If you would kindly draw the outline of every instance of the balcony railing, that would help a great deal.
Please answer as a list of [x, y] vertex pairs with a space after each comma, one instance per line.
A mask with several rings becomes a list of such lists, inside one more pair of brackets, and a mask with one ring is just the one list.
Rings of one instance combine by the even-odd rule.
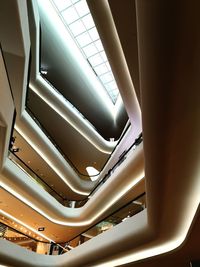
[[136, 149], [136, 148], [142, 141], [142, 132], [139, 136], [129, 148], [121, 154], [118, 160], [114, 165], [107, 173], [97, 184], [86, 198], [82, 200], [73, 200], [65, 198], [62, 196], [53, 188], [46, 182], [25, 163], [22, 159], [17, 156], [17, 151], [15, 151], [10, 145], [9, 157], [16, 165], [22, 169], [25, 173], [45, 190], [52, 196], [60, 203], [65, 206], [68, 207], [78, 208], [84, 206], [84, 205], [88, 200], [110, 177], [126, 158], [129, 152], [132, 150]]
[[[24, 248], [40, 254], [52, 255], [59, 254], [62, 252], [66, 252], [69, 250], [54, 242], [46, 239], [42, 237], [40, 237], [39, 232], [37, 233], [31, 231], [31, 230], [19, 225], [12, 221], [12, 222], [7, 218], [4, 216], [0, 216], [0, 239], [3, 239], [13, 243], [20, 246]], [[5, 220], [8, 224], [4, 223]], [[21, 232], [19, 229], [22, 229]]]
[[[145, 192], [140, 195], [121, 207], [116, 210], [111, 214], [86, 230], [73, 238], [73, 239], [66, 241], [66, 243], [62, 243], [61, 245], [67, 249], [70, 250], [78, 246], [96, 236], [106, 231], [107, 231], [118, 224], [132, 217], [146, 208], [146, 194]], [[61, 252], [65, 254], [66, 251]]]
[[38, 184], [46, 191], [52, 196], [59, 202], [63, 205], [66, 205], [66, 203], [68, 200], [57, 193], [55, 189], [53, 188], [47, 183], [36, 173], [24, 162], [23, 161], [22, 159], [18, 157], [16, 153], [15, 153], [11, 151], [13, 150], [9, 151], [9, 159], [14, 163], [24, 172], [32, 179]]
[[31, 230], [9, 219], [5, 216], [0, 216], [0, 239], [4, 239], [8, 241], [12, 242], [25, 248], [37, 253], [43, 254], [54, 255], [63, 254], [87, 241], [96, 236], [106, 231], [107, 231], [126, 220], [127, 220], [143, 210], [146, 206], [146, 196], [145, 192], [140, 195], [121, 207], [116, 210], [108, 216], [94, 225], [91, 226], [87, 229], [80, 233], [72, 239], [69, 240], [61, 244], [56, 243], [52, 241], [48, 238], [45, 238], [44, 235], [41, 237], [39, 232]]

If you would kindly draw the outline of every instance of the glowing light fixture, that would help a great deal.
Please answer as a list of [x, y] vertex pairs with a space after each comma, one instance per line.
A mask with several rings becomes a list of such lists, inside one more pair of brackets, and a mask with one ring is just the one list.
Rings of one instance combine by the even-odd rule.
[[[42, 237], [50, 242], [54, 242], [53, 240], [48, 238], [48, 237], [41, 233], [37, 233], [39, 232], [27, 224], [20, 220], [8, 213], [2, 210], [0, 210], [0, 214], [2, 214], [11, 220], [12, 220], [20, 224], [21, 225], [22, 225], [36, 234]], [[26, 231], [25, 231], [23, 232], [28, 232]], [[31, 233], [30, 231], [29, 234]]]
[[36, 152], [39, 153], [51, 167], [63, 181], [67, 186], [75, 192], [82, 195], [88, 195], [88, 193], [77, 189], [72, 185], [68, 179], [67, 181], [64, 175], [51, 161], [40, 149], [39, 146], [35, 145], [32, 141], [19, 127], [15, 126], [15, 128], [19, 134], [23, 137]]
[[99, 171], [93, 167], [92, 166], [88, 166], [87, 168], [86, 166], [86, 170], [88, 174], [89, 175], [91, 180], [94, 181], [96, 181], [98, 179], [99, 175]]

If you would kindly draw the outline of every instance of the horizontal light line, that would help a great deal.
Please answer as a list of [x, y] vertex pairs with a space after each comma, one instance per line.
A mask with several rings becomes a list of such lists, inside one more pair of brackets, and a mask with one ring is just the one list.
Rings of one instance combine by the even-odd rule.
[[90, 143], [97, 149], [103, 153], [108, 154], [112, 153], [103, 149], [92, 141], [83, 131], [79, 128], [69, 119], [68, 119], [66, 115], [57, 109], [56, 105], [55, 105], [49, 102], [40, 92], [36, 87], [31, 84], [29, 86], [31, 90], [32, 90], [46, 103], [59, 115], [67, 122], [78, 132]]
[[[50, 242], [56, 243], [54, 241], [50, 239], [45, 235], [40, 232], [39, 232], [27, 224], [18, 219], [10, 214], [2, 210], [0, 210], [0, 214], [2, 214], [12, 220], [16, 222], [30, 230], [39, 236], [43, 237], [44, 238]], [[39, 240], [38, 242], [40, 242]]]
[[87, 196], [88, 194], [87, 192], [81, 191], [76, 189], [69, 181], [70, 180], [66, 180], [64, 176], [60, 171], [48, 158], [32, 141], [20, 128], [15, 125], [15, 128], [17, 131], [29, 144], [41, 157], [42, 155], [42, 157], [45, 161], [55, 172], [69, 188], [73, 191], [79, 194]]
[[[78, 222], [72, 222], [63, 220], [59, 220], [52, 217], [43, 211], [27, 199], [21, 195], [9, 186], [2, 182], [0, 182], [0, 185], [7, 191], [27, 205], [52, 222], [60, 225], [71, 226], [85, 226], [90, 224], [103, 214], [103, 213], [115, 203], [125, 194], [133, 187], [138, 183], [144, 178], [144, 175], [143, 170], [140, 175], [125, 187], [115, 196], [109, 201], [107, 203], [100, 211], [93, 215], [93, 217], [89, 219], [85, 219], [84, 221]], [[64, 209], [68, 209], [70, 208], [66, 208]]]

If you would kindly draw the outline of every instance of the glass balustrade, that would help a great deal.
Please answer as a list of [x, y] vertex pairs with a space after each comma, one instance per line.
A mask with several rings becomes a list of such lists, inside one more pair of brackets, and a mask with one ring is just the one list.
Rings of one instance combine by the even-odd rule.
[[[64, 245], [62, 242], [62, 246], [69, 250], [70, 250], [78, 246], [96, 236], [104, 232], [109, 230], [124, 221], [129, 219], [146, 208], [146, 194], [144, 193], [139, 196], [114, 212], [110, 215], [85, 231], [77, 236], [71, 240], [67, 241]], [[63, 254], [67, 251], [62, 251]]]
[[56, 191], [52, 188], [40, 177], [27, 165], [14, 153], [10, 151], [9, 152], [9, 159], [14, 163], [24, 172], [35, 182], [39, 185], [46, 191], [51, 195], [58, 201], [63, 205], [65, 205], [68, 203], [67, 199], [62, 198]]
[[0, 214], [0, 239], [4, 239], [8, 241], [12, 242], [24, 248], [40, 254], [53, 255], [57, 255], [65, 253], [87, 241], [96, 236], [102, 233], [111, 229], [117, 225], [129, 219], [146, 208], [146, 196], [145, 192], [139, 196], [128, 203], [121, 207], [111, 214], [91, 227], [72, 239], [61, 244], [57, 244], [44, 235], [39, 230], [32, 229], [17, 222], [10, 219], [4, 215]]

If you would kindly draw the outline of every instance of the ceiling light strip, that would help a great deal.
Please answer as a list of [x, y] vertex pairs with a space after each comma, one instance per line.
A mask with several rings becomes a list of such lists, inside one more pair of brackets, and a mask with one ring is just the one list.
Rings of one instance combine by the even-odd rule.
[[[109, 145], [110, 147], [107, 149], [105, 149], [93, 141], [89, 136], [85, 134], [86, 133], [71, 120], [73, 119], [68, 118], [64, 112], [63, 112], [59, 109], [57, 105], [51, 102], [49, 102], [47, 98], [43, 96], [37, 88], [31, 84], [29, 86], [31, 90], [35, 93], [46, 103], [59, 115], [67, 122], [78, 132], [90, 143], [97, 149], [103, 153], [107, 154], [111, 154], [111, 152], [110, 148], [111, 146], [111, 149], [113, 144], [113, 146], [117, 143], [109, 143]], [[91, 127], [90, 128], [93, 132], [93, 128]], [[107, 143], [108, 145], [108, 142], [104, 142]]]
[[[116, 194], [105, 204], [101, 210], [95, 213], [94, 214], [92, 218], [87, 219], [80, 221], [82, 222], [77, 222], [75, 217], [70, 219], [73, 221], [68, 221], [67, 222], [68, 218], [60, 220], [54, 218], [45, 212], [19, 193], [15, 190], [3, 182], [0, 182], [0, 186], [1, 186], [7, 191], [27, 205], [40, 214], [52, 222], [60, 225], [71, 226], [84, 226], [88, 225], [92, 223], [106, 211], [124, 195], [132, 188], [144, 178], [144, 172], [142, 171], [134, 180], [127, 185], [123, 187], [122, 187], [121, 191]], [[82, 209], [83, 212], [85, 210], [81, 208], [80, 208], [78, 209]], [[66, 209], [70, 209], [68, 208], [63, 208]]]
[[70, 180], [66, 180], [65, 176], [61, 172], [49, 159], [39, 148], [39, 147], [35, 145], [29, 137], [29, 136], [24, 133], [16, 124], [15, 127], [16, 130], [29, 144], [38, 154], [42, 156], [42, 157], [45, 161], [55, 172], [69, 188], [76, 193], [87, 196], [88, 194], [87, 192], [81, 191], [75, 188], [69, 181]]
[[13, 221], [14, 221], [28, 229], [36, 234], [41, 237], [49, 241], [50, 242], [56, 243], [51, 239], [50, 239], [45, 235], [40, 232], [39, 232], [32, 227], [18, 219], [10, 214], [2, 210], [0, 210], [0, 214], [1, 214], [6, 217]]

